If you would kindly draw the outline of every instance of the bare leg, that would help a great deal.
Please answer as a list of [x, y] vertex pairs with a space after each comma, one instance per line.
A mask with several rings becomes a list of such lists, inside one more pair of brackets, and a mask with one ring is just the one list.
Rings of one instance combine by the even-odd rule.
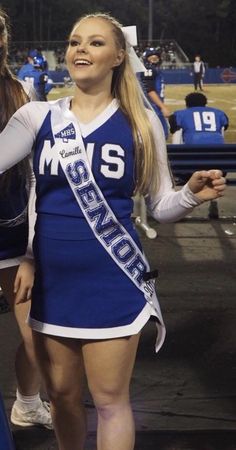
[[14, 298], [13, 287], [16, 274], [18, 267], [15, 266], [0, 270], [0, 284], [4, 293], [15, 316], [19, 329], [22, 338], [22, 342], [17, 349], [15, 363], [17, 383], [19, 392], [24, 395], [29, 396], [37, 394], [40, 388], [40, 378], [33, 345], [32, 336], [32, 332], [30, 328], [26, 323], [26, 319], [30, 308], [30, 302], [15, 305]]
[[84, 407], [82, 401], [82, 397], [84, 377], [84, 368], [81, 349], [81, 341], [68, 338], [62, 338], [41, 334], [43, 333], [33, 332], [33, 337], [35, 344], [36, 352], [51, 404], [51, 412], [55, 431], [59, 448], [59, 450], [83, 450], [86, 433], [86, 419]]
[[97, 450], [133, 450], [135, 439], [135, 430], [133, 417], [129, 397], [129, 386], [135, 359], [139, 338], [139, 334], [128, 338], [116, 339], [92, 342], [87, 342], [83, 347], [83, 351], [85, 367], [89, 388], [94, 400], [98, 415]]

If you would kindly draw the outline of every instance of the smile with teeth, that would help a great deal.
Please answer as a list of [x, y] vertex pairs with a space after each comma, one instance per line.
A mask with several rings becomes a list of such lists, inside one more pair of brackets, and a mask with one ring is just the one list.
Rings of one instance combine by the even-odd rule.
[[85, 65], [87, 66], [93, 64], [87, 60], [83, 59], [76, 59], [74, 62], [74, 63], [76, 66], [81, 65], [85, 66]]

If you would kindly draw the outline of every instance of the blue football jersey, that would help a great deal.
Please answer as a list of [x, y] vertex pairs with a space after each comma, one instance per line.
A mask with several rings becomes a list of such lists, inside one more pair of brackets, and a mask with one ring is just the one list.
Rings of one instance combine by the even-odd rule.
[[140, 83], [144, 93], [160, 120], [164, 131], [165, 136], [167, 139], [169, 132], [167, 122], [160, 108], [151, 98], [148, 94], [153, 91], [157, 93], [161, 101], [164, 102], [165, 92], [165, 85], [163, 75], [161, 70], [152, 64], [147, 64], [145, 72], [137, 73], [137, 77]]
[[32, 71], [33, 65], [31, 63], [27, 63], [23, 65], [19, 70], [17, 74], [17, 76], [19, 79], [24, 81], [25, 80], [25, 76], [28, 76], [31, 71]]
[[161, 100], [162, 101], [164, 102], [165, 94], [165, 87], [164, 78], [161, 70], [150, 64], [146, 66], [146, 70], [140, 74], [139, 78], [145, 95], [149, 95], [147, 94], [152, 91], [158, 92], [157, 93]]
[[178, 129], [182, 129], [183, 138], [183, 142], [187, 144], [218, 144], [224, 143], [224, 138], [222, 133], [222, 129], [226, 129], [228, 126], [228, 118], [224, 112], [218, 109], [206, 106], [202, 107], [192, 107], [180, 110], [174, 112], [171, 127], [171, 132], [177, 131]]
[[36, 68], [31, 64], [27, 64], [21, 68], [18, 74], [18, 78], [31, 84], [34, 88], [36, 92], [39, 101], [45, 101], [47, 100], [46, 96], [52, 88], [53, 84], [49, 82], [49, 78], [47, 72], [39, 70]]

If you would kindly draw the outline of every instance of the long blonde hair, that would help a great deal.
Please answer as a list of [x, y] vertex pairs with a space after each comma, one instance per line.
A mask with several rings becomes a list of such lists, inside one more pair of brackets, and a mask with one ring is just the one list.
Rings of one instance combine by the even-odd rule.
[[156, 154], [153, 134], [150, 122], [144, 103], [144, 95], [137, 79], [131, 67], [126, 47], [126, 42], [124, 34], [122, 30], [122, 25], [114, 18], [108, 14], [97, 12], [96, 13], [84, 15], [74, 23], [73, 30], [78, 26], [80, 22], [92, 18], [103, 19], [111, 25], [116, 45], [118, 49], [122, 48], [126, 51], [124, 59], [122, 63], [114, 69], [111, 89], [113, 95], [119, 102], [120, 107], [128, 119], [131, 126], [134, 140], [135, 150], [135, 182], [136, 186], [135, 191], [144, 195], [148, 193], [153, 192], [158, 188], [158, 167]]

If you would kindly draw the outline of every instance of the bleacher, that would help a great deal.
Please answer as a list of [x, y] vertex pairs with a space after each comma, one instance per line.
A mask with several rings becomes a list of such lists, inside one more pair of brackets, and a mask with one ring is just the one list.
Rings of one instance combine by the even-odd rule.
[[183, 50], [175, 40], [165, 39], [161, 40], [155, 40], [151, 42], [144, 41], [140, 41], [138, 49], [138, 53], [140, 57], [146, 47], [152, 47], [160, 49], [161, 56], [162, 62], [162, 70], [170, 69], [174, 69], [186, 67], [191, 65], [189, 59]]
[[228, 174], [227, 179], [228, 183], [235, 183], [236, 179], [233, 175], [236, 171], [236, 143], [234, 144], [195, 145], [177, 144], [167, 144], [167, 149], [170, 166], [175, 177], [179, 177], [199, 170], [219, 169]]

